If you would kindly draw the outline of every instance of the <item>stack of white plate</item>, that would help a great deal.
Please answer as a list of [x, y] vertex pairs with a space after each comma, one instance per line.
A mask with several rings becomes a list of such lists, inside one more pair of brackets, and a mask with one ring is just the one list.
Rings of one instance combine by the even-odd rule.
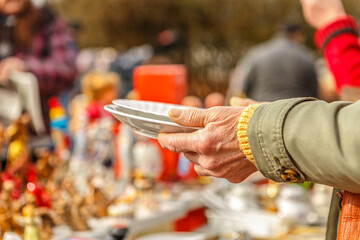
[[184, 109], [188, 107], [178, 105], [161, 103], [157, 102], [145, 101], [131, 100], [119, 99], [113, 101], [113, 104], [105, 106], [105, 110], [113, 114], [117, 119], [123, 123], [128, 125], [137, 133], [141, 135], [156, 139], [159, 133], [180, 133], [184, 132], [187, 133], [195, 131], [202, 128], [181, 126], [172, 121], [168, 115], [169, 110], [173, 108], [179, 108]]

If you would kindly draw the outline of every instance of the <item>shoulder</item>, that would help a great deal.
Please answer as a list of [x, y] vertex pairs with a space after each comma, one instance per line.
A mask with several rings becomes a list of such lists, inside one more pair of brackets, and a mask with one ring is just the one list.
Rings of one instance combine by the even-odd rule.
[[40, 9], [39, 10], [39, 17], [38, 24], [39, 28], [46, 32], [51, 32], [59, 30], [59, 29], [64, 30], [67, 28], [67, 25], [65, 21], [61, 18], [50, 8], [46, 6]]

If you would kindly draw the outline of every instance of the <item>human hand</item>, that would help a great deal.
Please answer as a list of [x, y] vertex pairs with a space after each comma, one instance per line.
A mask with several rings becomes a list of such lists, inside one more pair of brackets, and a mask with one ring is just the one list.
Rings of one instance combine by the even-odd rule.
[[325, 26], [346, 15], [343, 5], [341, 0], [300, 0], [303, 9], [303, 13], [304, 17], [308, 23], [315, 28], [320, 28]]
[[204, 127], [204, 129], [196, 131], [192, 133], [179, 133], [167, 134], [163, 133], [158, 135], [158, 140], [162, 147], [170, 150], [174, 152], [184, 152], [185, 157], [195, 164], [194, 168], [197, 173], [202, 176], [212, 176], [226, 179], [230, 182], [235, 183], [241, 182], [258, 170], [246, 157], [239, 148], [239, 144], [237, 136], [237, 127], [239, 119], [244, 108], [236, 107], [215, 107], [208, 109], [188, 109], [184, 110], [176, 109], [172, 109], [169, 114], [172, 120], [180, 125], [192, 127]]
[[26, 71], [26, 65], [24, 61], [16, 57], [10, 57], [5, 59], [0, 62], [0, 83], [7, 84], [13, 70], [22, 71]]

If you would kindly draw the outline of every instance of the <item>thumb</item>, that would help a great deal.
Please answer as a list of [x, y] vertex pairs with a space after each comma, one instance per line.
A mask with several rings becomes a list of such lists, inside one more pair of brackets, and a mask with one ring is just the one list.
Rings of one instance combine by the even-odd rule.
[[183, 126], [196, 127], [204, 127], [207, 123], [207, 110], [205, 109], [192, 108], [184, 109], [180, 109], [174, 108], [169, 111], [169, 117], [176, 123]]

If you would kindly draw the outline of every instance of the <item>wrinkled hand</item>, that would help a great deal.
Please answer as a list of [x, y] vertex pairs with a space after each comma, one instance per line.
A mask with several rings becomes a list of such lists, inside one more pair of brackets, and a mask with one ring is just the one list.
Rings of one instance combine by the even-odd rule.
[[345, 16], [346, 14], [341, 0], [300, 0], [303, 9], [303, 13], [304, 17], [309, 24], [315, 28], [319, 28], [323, 27], [340, 18]]
[[26, 71], [26, 65], [24, 61], [18, 58], [14, 57], [10, 57], [5, 59], [0, 62], [0, 83], [7, 84], [9, 80], [11, 74], [13, 70], [22, 71]]
[[241, 182], [258, 170], [246, 157], [241, 151], [239, 147], [239, 143], [237, 137], [237, 123], [244, 108], [236, 107], [215, 107], [208, 109], [188, 109], [184, 110], [176, 109], [172, 109], [169, 115], [173, 121], [183, 126], [196, 127], [204, 127], [204, 129], [196, 131], [192, 133], [179, 133], [167, 134], [163, 133], [158, 135], [158, 140], [162, 147], [169, 149], [174, 152], [185, 152], [185, 157], [195, 164], [194, 168], [197, 173], [202, 176], [212, 176], [226, 179], [230, 182], [235, 183]]

